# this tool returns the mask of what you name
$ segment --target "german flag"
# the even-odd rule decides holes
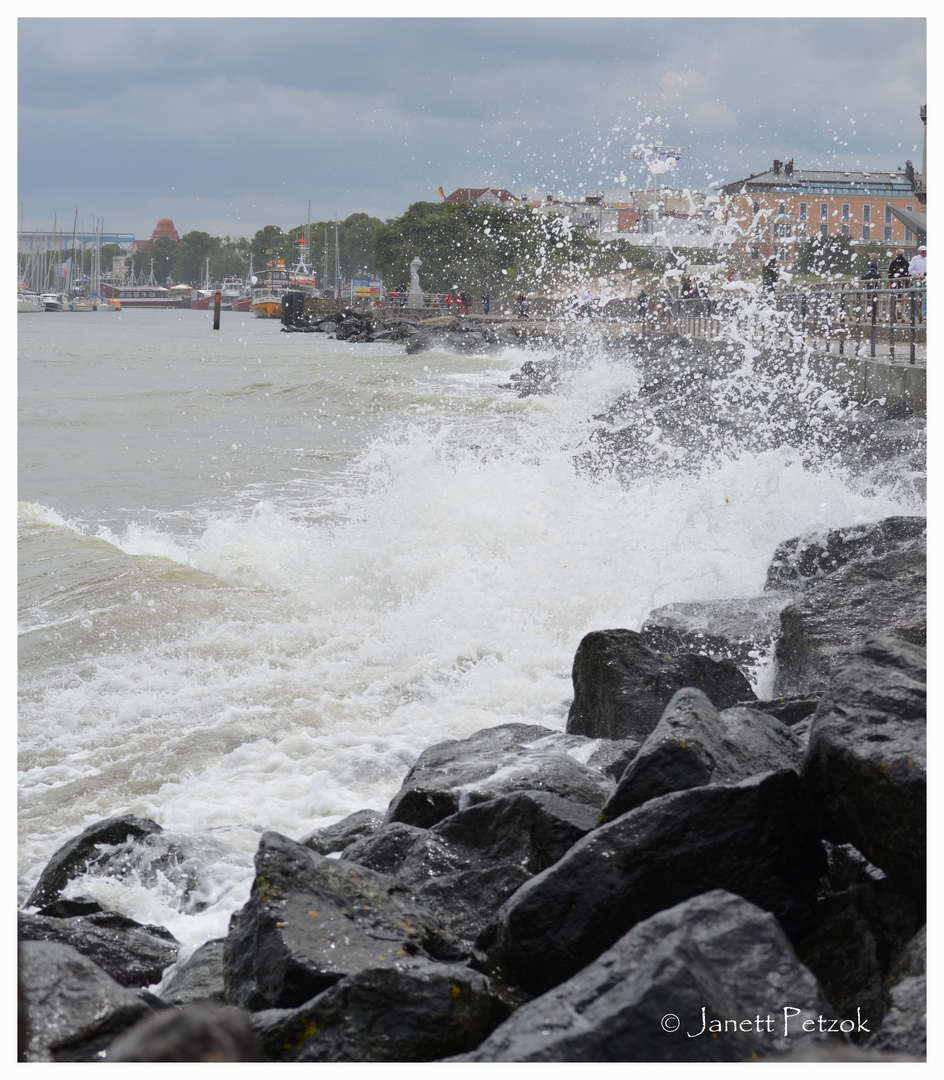
[[[437,190],[437,192],[441,198],[445,199],[445,195],[442,187],[440,186]]]

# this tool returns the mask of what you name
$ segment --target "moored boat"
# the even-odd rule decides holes
[[[109,282],[102,282],[101,287],[102,296],[108,301],[119,301],[122,309],[145,308],[178,308],[182,306],[181,298],[170,293],[168,289],[156,284],[134,285],[119,285]]]
[[[279,258],[270,263],[262,276],[254,282],[251,301],[251,309],[255,317],[279,319],[281,315],[281,300],[285,292],[290,286],[290,278],[283,259]]]
[[[67,309],[68,304],[68,300],[62,293],[43,293],[40,298],[44,311],[63,311]]]
[[[234,310],[236,302],[244,298],[251,298],[251,288],[240,278],[226,278],[220,288],[221,310]]]
[[[17,303],[17,309],[18,313],[40,312],[44,311],[44,307],[38,294],[22,288],[18,288]]]

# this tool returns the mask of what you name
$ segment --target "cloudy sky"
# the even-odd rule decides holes
[[[505,187],[517,195],[577,197],[600,190],[611,200],[650,184],[645,146],[683,147],[671,184],[700,191],[768,169],[774,158],[793,159],[797,168],[888,168],[921,162],[923,131],[918,111],[926,101],[926,24],[924,18],[432,18],[384,18],[368,15],[358,18],[18,18],[18,214],[25,230],[79,222],[148,237],[159,217],[171,217],[179,230],[248,237],[267,223],[289,228],[306,220],[328,220],[362,211],[386,220],[400,215],[411,203],[465,186]],[[358,10],[428,10],[420,5],[358,6]],[[211,16],[218,7],[210,0],[197,8]],[[280,3],[273,11],[294,11],[293,3]]]

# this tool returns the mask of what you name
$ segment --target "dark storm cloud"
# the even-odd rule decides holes
[[[488,184],[535,195],[603,190],[611,197],[650,182],[642,161],[631,154],[634,143],[687,146],[673,183],[697,189],[764,170],[775,156],[834,168],[889,167],[920,159],[918,107],[926,102],[923,19],[179,19],[25,19],[18,20],[18,121],[19,193],[26,228],[50,227],[53,216],[104,217],[107,227],[148,235],[158,217],[171,216],[182,231],[197,228],[228,235],[250,235],[269,222],[287,228],[304,220],[309,199],[315,220],[362,211],[390,219],[419,199],[436,199],[436,189]]]

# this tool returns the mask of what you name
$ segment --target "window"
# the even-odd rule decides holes
[[[846,236],[850,236],[850,227],[848,223],[843,223],[841,227],[841,231],[842,235]]]
[[[786,214],[786,206],[785,202],[778,202],[778,209],[777,211],[778,215],[783,216]]]
[[[759,248],[755,246],[751,248],[750,257],[753,260],[758,260],[760,257],[760,252]]]
[[[892,242],[892,225],[886,225],[883,230],[885,242]]]
[[[864,204],[862,211],[862,218],[863,222],[867,223],[871,222],[871,206],[868,204]]]
[[[807,210],[808,204],[802,201],[799,205],[799,218],[802,222],[807,220]]]
[[[850,219],[850,204],[846,203],[842,203],[842,220],[847,223]]]
[[[870,225],[864,224],[862,227],[862,240],[871,240],[871,230]]]
[[[892,212],[890,207],[886,205],[885,210],[885,214],[884,219],[886,226],[892,222]]]
[[[798,227],[798,238],[801,240],[807,240],[807,226],[805,223],[801,223]]]
[[[828,203],[820,203],[820,221],[828,221]]]
[[[828,224],[825,222],[821,222],[819,229],[820,235],[825,236],[828,234]]]
[[[752,204],[752,213],[756,215],[760,210],[760,206],[759,202],[755,201]]]
[[[774,225],[774,236],[778,238],[788,238],[792,236],[792,225],[788,222],[781,222]]]
[[[905,242],[913,242],[914,236],[912,230],[906,227],[905,230]]]

